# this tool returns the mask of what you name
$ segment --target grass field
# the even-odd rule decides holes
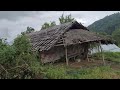
[[[107,66],[102,65],[98,66],[97,65],[93,67],[91,66],[90,68],[90,66],[87,68],[76,68],[68,66],[66,66],[64,62],[64,64],[50,64],[42,66],[41,65],[41,70],[40,68],[41,72],[42,78],[47,79],[120,79],[120,53],[106,52],[104,53],[105,57],[105,61],[109,61],[110,64],[105,65]],[[97,57],[99,53],[95,54],[94,53],[93,57],[97,63],[98,58],[99,59],[102,61],[101,59],[102,59],[101,57]]]

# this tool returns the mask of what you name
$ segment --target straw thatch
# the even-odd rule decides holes
[[[30,39],[32,46],[33,50],[38,50],[43,51],[44,50],[48,50],[58,41],[61,36],[62,35],[68,30],[73,28],[80,29],[78,28],[82,29],[89,30],[81,24],[77,23],[79,22],[74,21],[73,22],[65,23],[66,24],[57,25],[53,27],[47,28],[49,29],[42,30],[32,33],[28,35],[30,38]]]

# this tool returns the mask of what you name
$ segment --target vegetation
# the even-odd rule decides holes
[[[116,13],[105,17],[104,18],[99,20],[88,26],[89,29],[93,31],[100,32],[106,32],[106,33],[111,35],[114,30],[115,32],[115,30],[120,28],[120,13]]]
[[[68,67],[64,65],[56,65],[52,64],[45,65],[41,65],[38,59],[37,53],[34,53],[34,55],[31,51],[31,46],[30,46],[28,38],[23,34],[21,34],[15,39],[13,45],[8,45],[4,39],[1,39],[0,46],[1,46],[0,51],[0,78],[11,79],[15,78],[18,79],[33,79],[37,78],[48,79],[107,79],[120,78],[120,70],[115,70],[108,65],[106,66],[102,66],[87,68],[83,68],[75,69],[77,68]],[[120,53],[109,52],[105,52],[104,54],[105,56],[105,60],[109,60],[115,62],[120,62]],[[93,55],[95,59],[101,59],[101,56],[100,58],[98,57],[96,58],[97,54],[100,54],[98,53]]]
[[[45,78],[52,79],[107,79],[120,78],[120,73],[119,69],[118,71],[114,70],[109,66],[104,66],[89,68],[85,69],[87,68],[83,69],[77,69],[69,68],[65,66],[60,67],[56,66],[49,66],[49,68],[44,69],[47,71],[43,74],[45,74]]]
[[[114,40],[116,40],[118,44],[119,47],[120,45],[120,37],[119,39],[120,35],[120,29],[117,30],[115,30],[112,34],[112,38],[113,36]]]
[[[120,79],[120,70],[116,69],[111,67],[111,65],[101,66],[97,66],[89,68],[73,68],[69,66],[64,65],[50,64],[42,65],[40,62],[37,52],[32,53],[34,52],[31,51],[31,45],[30,45],[28,37],[25,35],[27,34],[35,31],[34,28],[28,26],[26,31],[21,33],[18,37],[14,39],[14,43],[11,45],[9,45],[6,41],[6,39],[0,39],[0,78],[3,79],[43,79]],[[116,63],[116,65],[119,65],[120,63],[120,52],[104,52],[105,60],[111,61]],[[113,38],[118,41],[119,44],[120,42],[119,40],[120,34],[119,35],[120,29],[117,29],[111,33],[112,37],[106,32],[99,32],[99,34]],[[60,24],[74,20],[75,19],[70,16],[72,15],[69,15],[65,17],[63,15],[59,18]],[[55,21],[50,23],[47,23],[42,26],[42,30],[43,29],[56,25]],[[96,53],[92,55],[95,60],[103,59],[101,58],[103,57],[99,57],[101,53]],[[95,45],[94,44],[91,48],[95,47]]]
[[[1,40],[3,41],[0,43],[1,46],[0,51],[0,78],[5,78],[14,79],[12,78],[21,79],[32,79],[36,78],[49,79],[107,79],[120,78],[120,70],[115,70],[108,65],[106,66],[102,66],[87,68],[83,68],[75,69],[77,68],[68,67],[64,65],[56,65],[52,64],[45,65],[41,65],[39,61],[38,62],[37,54],[32,54],[30,48],[31,47],[29,44],[28,40],[26,36],[21,34],[15,40],[13,44],[13,45],[9,46],[11,45],[6,44],[5,40]],[[116,62],[120,62],[120,53],[109,52],[105,52],[104,55],[105,55],[105,59],[108,60]],[[93,55],[94,57],[95,58],[99,53]],[[97,57],[97,59],[101,59],[101,57]]]
[[[75,19],[73,18],[72,18],[71,14],[66,16],[63,15],[65,14],[62,14],[59,19],[60,24],[61,24],[73,21]],[[42,26],[41,30],[51,27],[56,25],[55,21],[49,23],[47,22],[45,22]]]
[[[61,24],[73,21],[75,19],[73,18],[72,18],[71,14],[67,16],[63,16],[65,15],[63,13],[59,19],[60,24]]]
[[[115,40],[116,40],[118,46],[120,46],[120,39],[119,41],[120,33],[120,13],[116,13],[105,17],[104,18],[99,20],[88,26],[88,29],[92,31],[97,32],[101,34],[105,35]]]
[[[56,23],[54,21],[49,23],[46,22],[43,24],[41,30],[51,27],[56,25]]]
[[[120,52],[104,52],[105,61],[106,60],[116,62],[118,62],[119,64],[120,60]],[[97,53],[93,54],[93,57],[96,59],[102,59],[102,57],[99,57],[101,53]]]
[[[14,41],[13,45],[8,45],[4,39],[0,39],[0,48],[1,46],[0,51],[0,78],[4,78],[7,79],[7,78],[11,79],[15,78],[19,79],[32,78],[36,76],[39,72],[39,70],[37,69],[41,68],[37,66],[41,63],[37,61],[37,54],[34,53],[34,55],[31,51],[31,47],[28,39],[26,35],[22,33],[22,34],[17,37]],[[35,71],[38,70],[37,72]]]
[[[120,70],[118,69],[114,69],[116,68],[111,67],[111,65],[101,66],[97,66],[89,68],[75,68],[67,67],[64,65],[47,65],[45,66],[44,66],[42,71],[44,74],[45,78],[50,79],[120,79]],[[105,60],[111,61],[116,64],[115,65],[115,66],[118,65],[119,67],[120,61],[120,52],[104,52]],[[94,55],[93,53],[93,58],[96,60],[102,59],[102,57],[97,57],[100,56],[101,53],[95,53]]]

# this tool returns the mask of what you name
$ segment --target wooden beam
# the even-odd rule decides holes
[[[57,45],[53,45],[56,46],[63,46],[65,44],[55,44]]]
[[[101,53],[100,52],[101,47],[99,46],[101,46],[100,42],[97,46],[98,50],[98,53]],[[98,54],[98,58],[101,56]]]
[[[67,45],[65,41],[65,37],[63,40],[64,48],[65,46],[65,50],[66,62],[67,67],[68,65],[68,61],[69,63],[68,59],[67,50]]]
[[[68,67],[68,59],[67,50],[67,46],[65,46],[65,50],[66,58],[66,64]]]
[[[102,55],[102,59],[105,66],[106,64],[104,58],[104,54],[101,46],[101,42],[99,40],[99,43]]]

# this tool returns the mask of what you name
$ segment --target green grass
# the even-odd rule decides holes
[[[48,66],[44,66],[44,70],[42,71],[44,74],[44,78],[49,79],[107,79],[120,78],[120,71],[118,70],[114,70],[109,66],[103,66],[91,68],[83,69],[77,69],[64,66],[58,66],[50,65],[46,65]]]
[[[34,65],[34,64],[33,62],[32,68],[34,72],[36,75],[35,79],[36,78],[39,78],[40,75],[40,78],[47,79],[120,79],[120,70],[118,69],[116,69],[108,65],[104,66],[99,66],[87,68],[73,68],[68,66],[68,68],[66,65],[54,64],[50,64],[42,65],[38,63]],[[117,63],[120,62],[120,53],[116,52],[104,52],[105,60],[111,60],[109,61],[118,62],[115,64],[119,64]],[[101,59],[103,58],[99,57],[98,58],[99,53],[97,53],[93,55],[93,58],[97,58],[94,60]]]
[[[104,52],[104,56],[105,60],[107,60],[120,63],[120,52]],[[96,53],[94,54],[93,55],[93,59],[94,57],[97,61],[97,59],[102,59],[101,53]],[[99,56],[100,54],[100,58]]]

